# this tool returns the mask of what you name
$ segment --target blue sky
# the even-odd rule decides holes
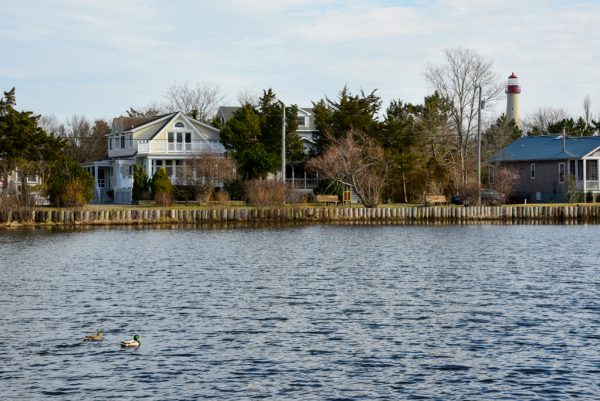
[[[219,85],[229,105],[236,105],[239,91],[255,93],[270,87],[287,103],[307,105],[326,96],[334,97],[346,83],[352,91],[377,89],[386,106],[392,98],[418,103],[433,90],[422,77],[426,65],[443,63],[443,49],[458,47],[473,49],[493,62],[499,81],[504,81],[513,70],[520,78],[522,116],[544,106],[562,108],[573,115],[582,115],[584,96],[591,95],[593,116],[600,115],[600,57],[598,52],[600,1],[424,0],[403,1],[381,0],[226,0],[218,1],[168,0],[22,0],[4,2],[0,14],[0,90],[17,87],[18,107],[46,115],[52,114],[63,120],[76,113],[93,118],[113,118],[129,108],[162,101],[167,87],[174,82],[207,82]],[[506,100],[500,99],[490,118],[503,112]]]

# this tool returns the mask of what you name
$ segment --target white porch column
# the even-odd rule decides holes
[[[587,176],[586,171],[587,165],[586,167],[587,161],[584,157],[583,162],[583,185],[582,189],[584,202],[585,202],[586,196],[586,192],[587,192],[586,188],[586,184]]]
[[[146,164],[145,169],[147,174],[151,179],[153,175],[152,168],[152,161],[150,157],[147,157],[146,160]]]

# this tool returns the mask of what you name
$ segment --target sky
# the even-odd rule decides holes
[[[598,26],[600,0],[289,0],[17,0],[3,2],[0,12],[0,90],[16,87],[17,109],[55,116],[62,121],[76,114],[88,117],[110,119],[123,114],[129,109],[162,102],[167,89],[173,83],[207,83],[218,85],[227,105],[236,105],[239,92],[258,94],[271,87],[284,103],[306,106],[325,97],[334,98],[345,85],[353,92],[377,90],[385,108],[393,98],[418,104],[433,91],[422,74],[428,66],[445,64],[443,50],[453,48],[471,49],[493,63],[493,70],[502,84],[513,71],[519,76],[522,118],[542,107],[562,108],[573,116],[582,116],[584,97],[590,96],[593,116],[600,117],[600,30]],[[487,113],[488,118],[496,117],[505,111],[506,99],[503,95]]]

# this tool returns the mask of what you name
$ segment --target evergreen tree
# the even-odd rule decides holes
[[[257,107],[247,103],[233,113],[233,117],[225,124],[221,131],[221,141],[237,164],[239,173],[246,179],[264,178],[270,173],[277,171],[281,161],[281,130],[283,109],[272,90],[264,91]],[[286,107],[286,160],[299,160],[302,156],[302,143],[296,133],[297,127],[297,106]]]
[[[339,94],[337,100],[332,100],[327,97],[314,104],[315,125],[318,132],[314,138],[317,143],[318,153],[329,143],[328,137],[333,138],[341,138],[345,136],[348,131],[362,132],[369,137],[375,137],[381,127],[381,123],[377,119],[377,115],[381,107],[381,101],[380,97],[376,95],[376,89],[368,94],[361,90],[360,95],[352,95],[349,89],[345,86]]]
[[[166,170],[164,167],[157,170],[154,175],[151,181],[151,190],[154,198],[157,204],[162,206],[166,206],[170,204],[173,191],[173,186],[170,181]]]

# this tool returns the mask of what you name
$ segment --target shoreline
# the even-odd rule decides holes
[[[545,205],[475,206],[465,207],[443,206],[416,206],[408,207],[398,206],[373,208],[312,206],[272,207],[166,208],[142,208],[130,207],[122,208],[111,206],[104,209],[99,207],[78,209],[52,209],[42,208],[33,210],[30,221],[11,220],[0,224],[3,227],[38,226],[69,226],[90,225],[94,226],[115,225],[197,224],[231,222],[318,222],[322,223],[365,222],[433,223],[482,222],[527,222],[540,221],[561,223],[568,222],[600,222],[600,205]]]

